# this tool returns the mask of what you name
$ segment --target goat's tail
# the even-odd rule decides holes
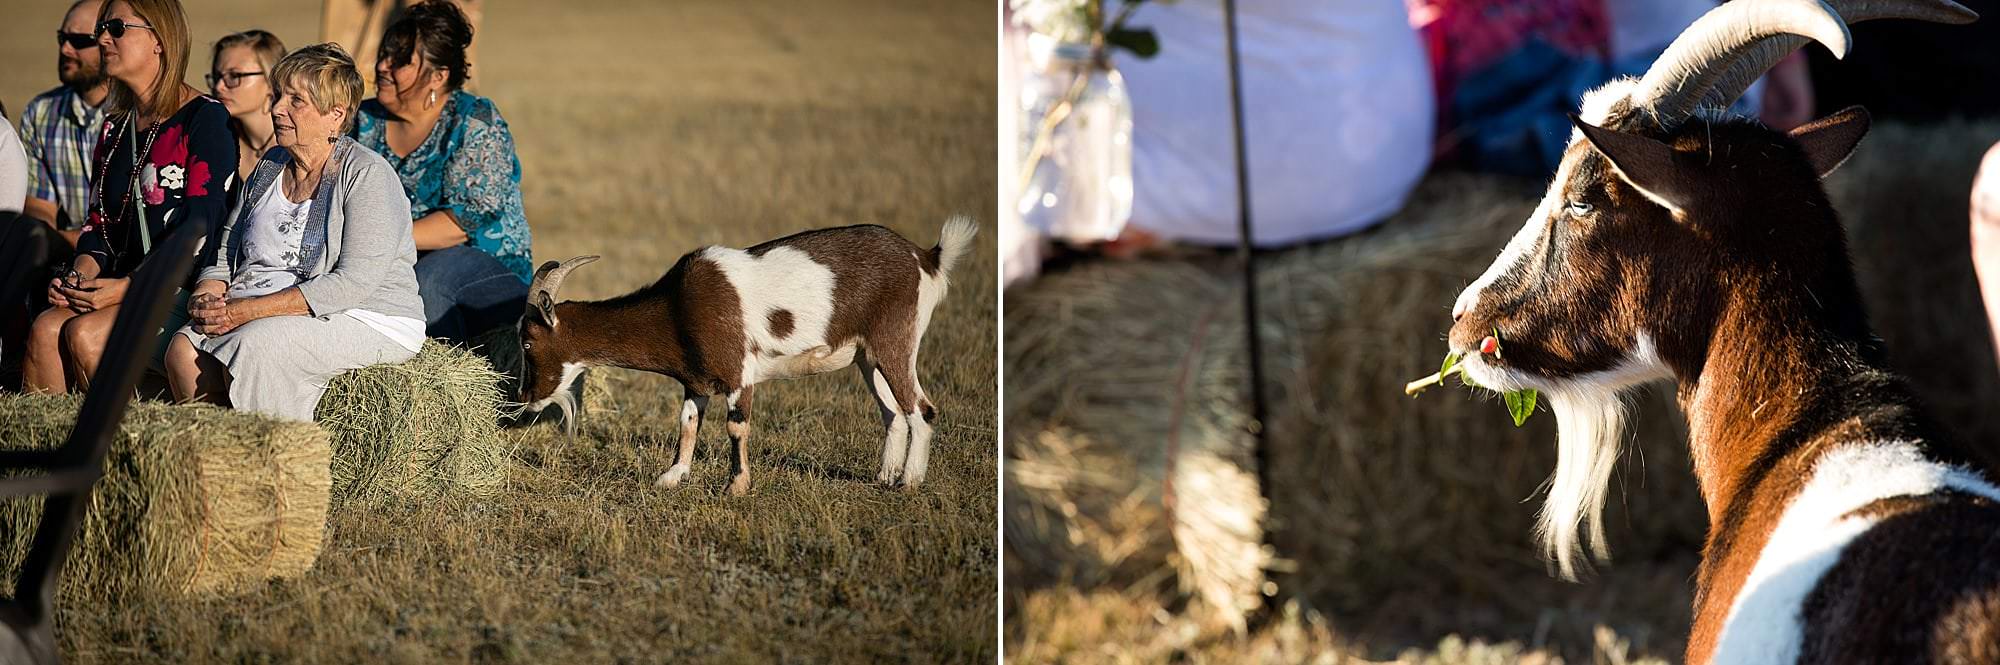
[[[932,251],[932,256],[940,274],[949,274],[954,266],[965,254],[972,244],[978,229],[976,222],[969,216],[957,215],[947,220],[942,228],[939,241]]]

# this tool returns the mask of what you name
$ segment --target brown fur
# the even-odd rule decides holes
[[[794,323],[792,314],[789,310],[781,309],[773,309],[768,316],[768,324],[770,332],[773,336],[781,339],[789,336],[792,331]],[[757,351],[753,348],[752,352]]]

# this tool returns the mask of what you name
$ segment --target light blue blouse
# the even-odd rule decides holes
[[[526,284],[532,278],[531,235],[525,216],[520,184],[521,169],[509,128],[490,99],[457,90],[446,97],[442,114],[426,140],[407,156],[399,157],[389,148],[386,137],[387,111],[372,99],[362,103],[355,138],[362,145],[381,155],[396,170],[410,199],[413,219],[442,209],[452,212],[471,245],[496,258]]]

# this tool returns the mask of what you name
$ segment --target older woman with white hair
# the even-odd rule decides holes
[[[424,337],[423,309],[414,273],[416,257],[408,200],[394,170],[379,156],[346,137],[362,93],[362,81],[349,56],[334,44],[319,44],[286,55],[268,76],[277,96],[272,112],[276,149],[258,163],[221,232],[215,261],[201,271],[190,302],[191,323],[172,341],[167,360],[170,384],[177,399],[208,401],[294,420],[311,420],[328,380],[341,371],[378,363],[401,362],[415,355]]]

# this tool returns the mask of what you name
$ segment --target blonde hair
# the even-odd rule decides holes
[[[106,0],[99,8],[97,23],[111,18],[112,5],[123,2],[148,25],[161,46],[161,66],[155,78],[148,99],[139,99],[137,93],[116,77],[106,77],[109,89],[106,109],[113,113],[136,112],[162,120],[174,113],[180,106],[181,91],[190,55],[190,39],[184,12],[178,0]]]
[[[272,33],[258,29],[251,29],[224,36],[215,43],[211,55],[211,71],[223,51],[227,49],[242,46],[250,48],[267,74],[287,55],[286,46]]]
[[[319,112],[326,113],[337,105],[346,108],[340,133],[344,134],[350,131],[356,121],[363,88],[362,78],[350,56],[337,44],[328,42],[304,47],[285,56],[272,71],[270,78],[274,93],[281,95],[284,88],[294,79]]]

